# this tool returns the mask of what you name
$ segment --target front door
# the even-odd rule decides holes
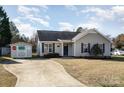
[[[64,47],[64,56],[68,56],[68,45],[67,45],[65,46]]]

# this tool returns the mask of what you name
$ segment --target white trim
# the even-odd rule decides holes
[[[66,43],[75,42],[71,40],[66,40],[56,39],[61,42]]]
[[[98,34],[102,36],[107,40],[112,43],[112,41],[104,35],[98,31],[96,30],[95,30]]]
[[[59,41],[41,41],[39,42],[46,43],[59,43]]]
[[[31,45],[32,47],[32,44],[24,42],[18,42],[16,43],[10,44],[10,46],[15,45],[22,44]]]

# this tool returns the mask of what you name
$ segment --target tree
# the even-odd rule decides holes
[[[84,29],[82,27],[78,27],[76,31],[76,32],[80,32],[79,33]]]
[[[36,52],[36,48],[38,37],[36,33],[33,33],[33,35],[30,39],[29,42],[32,46],[33,53],[34,52]]]
[[[20,34],[18,29],[15,24],[11,21],[9,24],[10,24],[10,29],[12,36],[11,43],[22,42],[29,42],[29,38],[27,37],[23,34],[22,35]]]
[[[76,32],[80,33],[80,32],[88,30],[88,28],[86,28],[78,27],[76,31]]]
[[[1,47],[5,46],[11,43],[11,38],[12,38],[10,30],[9,21],[9,17],[8,19],[6,12],[2,9],[4,8],[0,6],[0,47]]]
[[[100,55],[104,54],[103,53],[98,44],[94,44],[92,48],[91,49],[91,53],[90,51],[91,55],[97,56]]]
[[[124,47],[124,34],[122,34],[118,35],[115,39],[114,37],[113,39],[112,42],[113,40],[113,44],[116,48],[120,49],[123,49]]]
[[[11,42],[11,43],[15,43],[19,41],[20,38],[19,31],[13,22],[12,21],[8,24],[10,24],[10,30],[12,35]]]

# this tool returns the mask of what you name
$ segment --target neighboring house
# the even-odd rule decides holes
[[[42,30],[38,30],[37,33],[38,35],[37,50],[38,55],[43,56],[44,54],[53,53],[59,53],[60,56],[73,56],[77,57],[84,56],[90,56],[90,53],[89,52],[92,47],[94,44],[98,44],[101,49],[103,52],[103,56],[111,56],[111,41],[106,37],[97,31],[96,30],[92,30],[82,31],[81,33],[75,32],[59,31],[52,31]]]
[[[32,48],[31,44],[30,44],[23,42],[19,42],[17,43],[11,44],[11,57],[14,58],[28,58],[32,57]]]

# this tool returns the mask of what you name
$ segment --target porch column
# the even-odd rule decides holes
[[[42,42],[40,42],[39,45],[39,49],[40,53],[39,53],[41,57],[42,55]]]
[[[74,45],[73,49],[74,47],[74,56],[76,56],[76,46],[75,41],[73,45]]]
[[[61,43],[62,47],[61,52],[61,56],[63,56],[63,42]]]

